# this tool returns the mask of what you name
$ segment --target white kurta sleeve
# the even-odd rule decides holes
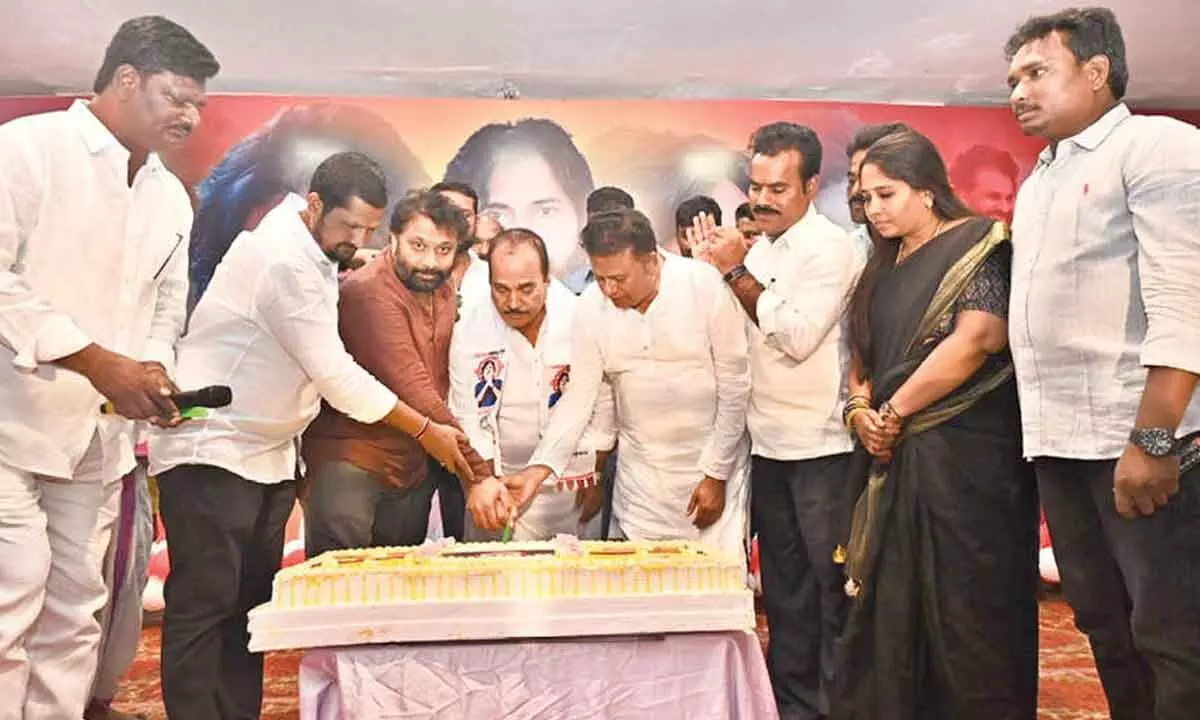
[[[398,403],[397,396],[353,360],[345,348],[338,331],[336,306],[325,295],[316,281],[283,264],[277,264],[265,273],[257,294],[258,307],[265,324],[277,341],[301,366],[315,385],[319,394],[334,408],[360,423],[372,424],[383,419]]]
[[[19,271],[27,241],[40,211],[44,180],[39,171],[39,163],[30,155],[34,150],[27,138],[18,136],[11,128],[0,128],[0,342],[14,353],[13,365],[20,371],[33,372],[39,364],[52,362],[77,352],[90,344],[90,339],[68,315],[55,309],[32,289]]]
[[[848,300],[861,270],[860,257],[852,240],[847,236],[834,243],[826,243],[803,267],[803,277],[794,279],[787,295],[773,288],[766,288],[759,297],[756,308],[759,326],[767,338],[767,343],[798,361],[803,362],[818,348],[834,326],[841,320]]]
[[[616,443],[617,431],[616,427],[615,400],[611,384],[607,379],[603,379],[600,390],[596,398],[595,406],[583,441],[596,452],[607,452],[612,450]]]
[[[717,390],[717,405],[714,427],[708,442],[701,453],[700,468],[705,475],[721,480],[729,480],[738,461],[739,445],[746,430],[746,417],[750,394],[750,375],[744,315],[732,293],[722,285],[716,288],[708,317],[708,335],[713,359]]]
[[[595,411],[600,393],[605,386],[602,357],[594,332],[595,315],[586,311],[586,303],[582,303],[572,333],[571,370],[570,381],[561,399],[556,403],[553,416],[529,463],[530,466],[542,465],[548,467],[557,476],[561,476],[579,445]]]
[[[491,461],[496,457],[493,434],[486,431],[482,424],[483,414],[479,412],[474,399],[473,389],[474,381],[473,371],[474,365],[468,334],[470,329],[461,322],[453,331],[450,352],[450,376],[449,407],[471,445],[484,460]]]

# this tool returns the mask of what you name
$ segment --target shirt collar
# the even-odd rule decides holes
[[[307,207],[307,201],[302,197],[294,193],[288,193],[270,214],[278,213],[281,219],[296,237],[298,245],[303,256],[314,263],[323,272],[336,279],[338,267],[337,263],[329,258],[321,250],[315,238],[298,214]]]
[[[130,152],[99,119],[92,110],[89,102],[77,98],[66,112],[74,121],[89,152],[94,155],[100,155],[107,152],[113,153],[122,169],[128,164]],[[144,168],[153,173],[166,169],[157,153],[149,153]]]
[[[771,246],[788,247],[793,240],[798,240],[806,230],[816,221],[820,214],[816,209],[815,204],[810,204],[804,216],[786,230],[771,243]]]
[[[1092,124],[1076,135],[1063,141],[1071,143],[1086,151],[1092,151],[1098,148],[1119,125],[1131,116],[1131,112],[1124,103],[1119,103]],[[1055,149],[1052,145],[1046,147],[1039,156],[1039,161],[1043,164],[1049,164],[1055,156]]]

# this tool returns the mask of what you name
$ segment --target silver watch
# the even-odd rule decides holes
[[[1161,458],[1176,454],[1181,450],[1180,443],[1174,436],[1174,432],[1170,429],[1158,427],[1136,428],[1130,433],[1129,442],[1151,457]]]

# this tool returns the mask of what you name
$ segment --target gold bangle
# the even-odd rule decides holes
[[[866,412],[867,408],[853,408],[847,415],[845,424],[848,432],[854,433],[853,425],[853,421],[856,415],[863,412]]]

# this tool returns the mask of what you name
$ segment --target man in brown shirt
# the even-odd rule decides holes
[[[392,212],[390,246],[366,266],[348,276],[342,283],[339,304],[339,330],[347,350],[355,360],[417,411],[440,423],[455,423],[446,401],[449,390],[449,345],[457,314],[457,296],[447,279],[460,241],[469,232],[465,216],[441,194],[422,190],[405,197]],[[430,460],[417,441],[380,424],[363,425],[325,405],[303,437],[302,449],[307,469],[304,503],[307,552],[312,556],[331,549],[421,543],[425,538],[432,497],[442,468]],[[494,475],[491,466],[472,449],[465,452],[478,481]],[[464,513],[460,494],[456,513]]]

